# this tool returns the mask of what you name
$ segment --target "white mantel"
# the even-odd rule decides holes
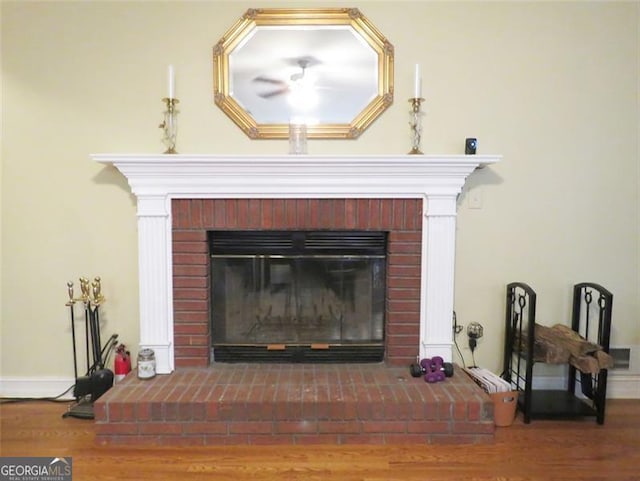
[[[137,199],[140,293],[140,347],[150,347],[156,352],[157,373],[171,373],[174,369],[172,274],[172,237],[171,200],[177,198],[423,198],[420,330],[420,357],[440,355],[448,362],[452,357],[452,318],[454,290],[455,229],[457,198],[468,176],[476,169],[499,161],[502,157],[493,155],[310,156],[237,156],[215,155],[95,154],[90,157],[95,161],[115,166],[127,179]]]

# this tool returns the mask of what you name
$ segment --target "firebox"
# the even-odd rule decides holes
[[[378,231],[231,231],[209,231],[209,244],[211,260],[211,314],[213,361],[218,362],[378,362],[384,359],[387,233]]]

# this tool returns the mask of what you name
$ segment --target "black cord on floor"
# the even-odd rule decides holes
[[[0,404],[16,403],[21,402],[38,401],[61,402],[59,403],[68,402],[72,401],[68,399],[59,399],[66,394],[74,388],[76,384],[72,385],[66,390],[60,394],[54,397],[43,397],[39,398],[27,397],[28,398],[6,397],[0,398]]]

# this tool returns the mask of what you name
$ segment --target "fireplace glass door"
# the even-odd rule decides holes
[[[212,294],[211,298],[213,359],[218,362],[275,361],[288,362],[378,362],[384,357],[384,333],[386,262],[386,234],[381,232],[301,231],[219,231],[210,233]]]

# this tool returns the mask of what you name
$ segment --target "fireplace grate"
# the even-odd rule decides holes
[[[216,231],[210,238],[211,255],[293,255],[297,254],[314,255],[385,255],[387,240],[385,232],[371,231],[330,231]]]

